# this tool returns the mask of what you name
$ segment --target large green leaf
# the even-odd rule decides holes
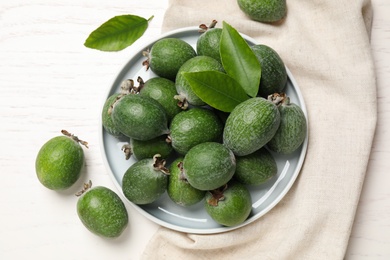
[[[147,20],[141,17],[133,15],[122,15],[120,16],[116,16],[110,19],[104,23],[90,34],[86,40],[84,44],[86,47],[96,49],[103,51],[119,51],[129,46],[142,36],[146,30],[148,26],[148,22],[154,17],[152,16]]]
[[[249,98],[238,82],[228,75],[224,73],[216,71],[202,71],[198,72],[191,72],[183,73],[183,75],[186,79],[190,85],[195,94],[206,103],[212,107],[225,112],[231,112],[234,108],[236,106]]]
[[[239,32],[227,23],[223,22],[222,34],[221,38],[220,47],[221,58],[223,66],[228,75],[237,80],[248,95],[254,97],[257,95],[259,87],[261,74],[261,67],[257,58],[244,38],[239,33]]]

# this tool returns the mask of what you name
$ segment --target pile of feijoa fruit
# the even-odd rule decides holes
[[[284,92],[287,85],[287,72],[283,61],[275,50],[263,44],[250,46],[240,33],[224,21],[222,29],[216,27],[216,20],[210,26],[202,25],[197,43],[194,47],[180,38],[164,38],[157,41],[149,49],[144,51],[145,61],[137,66],[153,71],[155,76],[148,79],[137,78],[124,80],[120,87],[121,91],[110,96],[105,103],[102,113],[103,126],[106,132],[118,138],[125,137],[129,142],[121,148],[125,154],[123,159],[134,158],[135,162],[123,173],[122,190],[125,197],[134,204],[143,205],[153,203],[166,191],[174,203],[186,207],[199,203],[204,203],[205,211],[218,223],[224,226],[234,226],[244,222],[251,213],[252,203],[248,185],[257,186],[270,180],[277,172],[277,165],[274,156],[278,154],[291,154],[301,146],[307,134],[307,128],[305,115],[299,106],[291,102],[289,97]]]

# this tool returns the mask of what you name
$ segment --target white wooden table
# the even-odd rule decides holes
[[[59,134],[61,129],[65,129],[88,141],[91,147],[86,151],[86,168],[78,186],[92,178],[94,186],[101,185],[116,189],[103,164],[99,144],[99,120],[102,103],[113,80],[130,55],[130,49],[115,53],[100,52],[83,46],[86,36],[101,23],[114,16],[129,13],[146,17],[155,16],[144,36],[145,40],[159,35],[165,10],[169,0],[118,0],[114,2],[101,0],[87,1],[66,0],[60,1],[38,0],[2,0],[0,4],[0,225],[0,259],[138,259],[145,245],[156,230],[157,225],[146,219],[128,205],[130,224],[120,240],[104,240],[92,234],[83,227],[77,215],[76,208],[77,198],[73,195],[78,187],[62,192],[53,192],[42,187],[36,177],[34,167],[37,152],[45,141]],[[346,255],[346,259],[390,259],[390,177],[387,164],[390,158],[390,90],[388,86],[390,79],[390,0],[372,0],[374,11],[372,39],[372,48],[377,70],[378,94],[378,125],[366,178]],[[133,47],[137,49],[138,41]]]

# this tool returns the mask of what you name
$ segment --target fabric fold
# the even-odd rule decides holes
[[[265,24],[250,20],[239,8],[235,0],[194,1],[188,0],[170,0],[170,5],[166,12],[163,25],[163,32],[187,26],[197,26],[202,23],[208,24],[214,19],[218,21],[217,27],[222,25],[222,21],[226,21],[239,31],[276,50],[292,73],[302,92],[308,110],[309,132],[309,143],[305,162],[298,178],[289,192],[271,211],[254,222],[239,229],[223,233],[207,235],[186,234],[161,227],[144,250],[143,259],[330,259],[343,259],[347,246],[365,175],[376,125],[376,92],[375,71],[370,46],[370,33],[372,17],[371,1],[367,0],[340,1],[336,0],[323,1],[317,0],[289,1],[287,17],[279,24]]]

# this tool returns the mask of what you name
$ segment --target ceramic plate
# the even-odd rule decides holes
[[[166,191],[158,200],[151,204],[147,205],[136,205],[125,199],[126,203],[130,204],[143,215],[147,218],[162,226],[175,230],[188,233],[207,234],[223,232],[239,228],[256,220],[268,212],[282,199],[292,186],[300,171],[305,157],[308,139],[307,136],[302,146],[295,152],[291,155],[285,156],[274,154],[278,168],[278,172],[275,177],[263,185],[249,188],[252,198],[252,212],[248,219],[243,223],[237,226],[231,227],[225,227],[218,224],[209,217],[203,207],[203,201],[190,207],[185,208],[178,205],[171,201]],[[137,77],[141,76],[145,81],[149,78],[157,76],[149,70],[147,72],[141,63],[145,60],[141,52],[151,47],[153,43],[162,38],[170,37],[179,38],[189,43],[195,48],[197,39],[199,38],[198,28],[194,27],[190,27],[169,32],[145,44],[142,48],[134,52],[130,59],[117,76],[105,97],[104,100],[113,94],[119,92],[121,82],[126,79],[132,79],[136,82]],[[106,133],[100,123],[100,134],[101,148],[105,165],[117,188],[124,198],[121,187],[122,179],[123,175],[130,165],[134,163],[134,159],[125,160],[120,147],[129,140],[120,140]],[[285,90],[291,101],[297,104],[301,107],[307,118],[307,114],[305,104],[299,88],[290,71],[287,68],[288,78],[288,84]],[[256,44],[256,41],[245,35],[244,37],[250,45]]]

